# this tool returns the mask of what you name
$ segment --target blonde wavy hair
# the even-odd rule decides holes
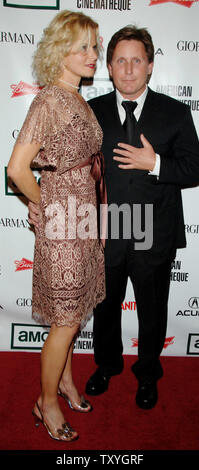
[[[98,55],[100,51],[100,47],[98,31],[98,24],[89,17],[82,13],[63,10],[55,16],[48,26],[44,29],[42,38],[38,44],[33,59],[32,68],[33,66],[33,73],[40,85],[49,85],[54,83],[62,73],[62,64],[63,58],[69,54],[72,47],[81,34],[87,33],[91,30],[95,30],[96,32]]]

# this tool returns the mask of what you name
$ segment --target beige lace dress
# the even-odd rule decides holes
[[[32,310],[33,318],[41,324],[50,325],[54,323],[58,326],[66,325],[71,327],[77,324],[84,326],[92,314],[93,308],[105,298],[104,256],[103,248],[97,234],[97,213],[96,184],[90,172],[91,165],[80,166],[92,155],[99,151],[102,143],[102,132],[93,112],[87,103],[81,102],[78,97],[62,88],[55,86],[42,88],[33,101],[18,137],[18,143],[36,142],[41,144],[41,149],[33,162],[32,167],[42,168],[41,181],[40,220],[36,234],[33,273],[33,289]]]

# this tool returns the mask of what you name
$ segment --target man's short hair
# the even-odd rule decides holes
[[[152,63],[154,60],[154,47],[151,35],[149,33],[146,28],[138,28],[134,25],[129,25],[121,29],[114,34],[109,42],[107,50],[107,65],[111,63],[114,51],[118,43],[119,42],[123,40],[136,40],[142,42],[145,48],[149,63]]]

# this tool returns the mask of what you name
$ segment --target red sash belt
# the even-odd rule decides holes
[[[98,153],[94,154],[88,159],[79,164],[74,167],[70,168],[70,170],[73,170],[82,168],[88,165],[91,165],[91,169],[90,172],[94,180],[99,183],[100,197],[100,203],[102,204],[106,204],[107,202],[107,194],[105,182],[104,171],[105,170],[104,157],[103,153],[99,151]]]

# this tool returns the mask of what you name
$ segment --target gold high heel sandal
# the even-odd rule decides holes
[[[47,431],[51,438],[56,440],[69,442],[75,440],[77,440],[79,436],[78,435],[73,429],[70,425],[70,424],[66,422],[62,424],[62,429],[57,429],[56,431],[57,433],[60,437],[53,435],[48,426],[45,422],[40,408],[37,402],[36,401],[36,406],[41,416],[40,418],[35,412],[33,408],[32,413],[32,414],[35,420],[35,426],[37,426],[38,427],[41,422],[45,427]],[[62,440],[61,436],[65,436]]]
[[[72,403],[68,396],[59,389],[58,390],[58,395],[60,395],[68,404],[70,408],[74,411],[76,411],[86,413],[92,411],[93,408],[92,407],[91,403],[87,400],[85,399],[83,395],[80,398],[80,405],[79,405],[76,403],[72,404]]]

